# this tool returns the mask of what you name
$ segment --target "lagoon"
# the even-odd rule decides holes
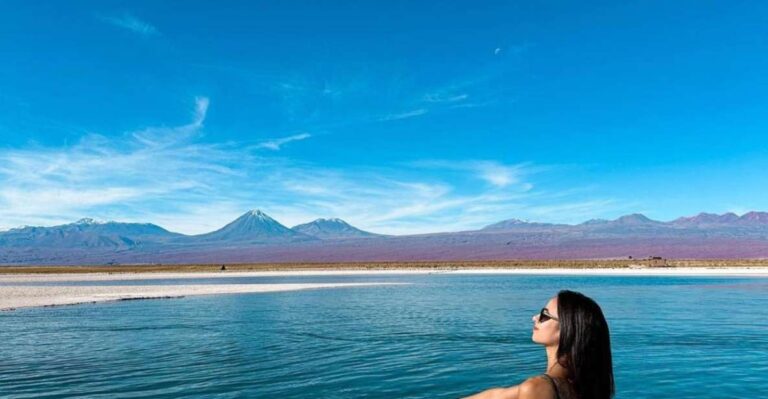
[[[531,317],[560,289],[574,289],[592,297],[600,303],[610,324],[618,398],[648,398],[755,397],[768,396],[768,277],[504,275],[486,274],[376,275],[286,276],[156,280],[146,284],[314,284],[372,282],[395,282],[404,284],[268,293],[198,296],[167,300],[133,301],[46,308],[32,308],[0,313],[2,356],[0,363],[0,397],[23,398],[108,397],[198,397],[456,398],[493,386],[512,385],[544,371],[544,349],[531,342]],[[58,284],[105,284],[101,282],[76,281]]]

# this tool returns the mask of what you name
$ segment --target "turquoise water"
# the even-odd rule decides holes
[[[544,371],[544,350],[530,341],[532,316],[558,289],[567,288],[584,292],[601,303],[611,329],[618,398],[703,398],[768,397],[768,278],[451,275],[419,275],[241,278],[202,280],[165,280],[162,284],[389,281],[413,283],[408,285],[328,289],[277,293],[204,296],[168,300],[132,301],[0,312],[0,398],[220,397],[347,398],[456,398],[491,386],[510,385]]]

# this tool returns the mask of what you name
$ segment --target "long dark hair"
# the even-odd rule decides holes
[[[577,292],[563,290],[557,294],[560,329],[560,336],[557,357],[558,361],[569,370],[572,383],[580,399],[609,399],[613,397],[615,391],[609,331],[607,323],[600,307],[594,300]]]

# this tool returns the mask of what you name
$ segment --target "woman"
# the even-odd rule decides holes
[[[608,326],[600,307],[591,299],[577,292],[563,290],[548,302],[545,308],[532,318],[534,322],[532,340],[545,347],[547,355],[547,368],[544,374],[527,379],[521,384],[513,387],[491,389],[472,396],[466,399],[608,399],[614,396],[614,383]]]

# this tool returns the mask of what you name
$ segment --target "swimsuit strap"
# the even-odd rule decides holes
[[[557,385],[551,376],[547,375],[548,374],[543,374],[542,377],[543,377],[549,381],[552,385],[556,395],[556,399],[560,399],[560,397],[559,390]]]

